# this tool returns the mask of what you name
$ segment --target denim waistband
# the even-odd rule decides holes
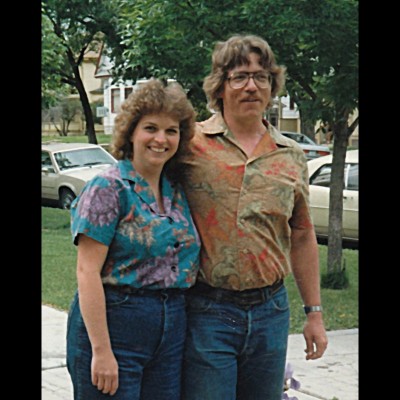
[[[247,306],[263,304],[273,296],[284,284],[283,278],[273,284],[265,287],[240,291],[231,290],[222,288],[216,288],[202,282],[198,282],[191,288],[187,290],[187,294],[194,294],[210,298],[218,302],[229,302],[239,306],[247,307]]]
[[[187,289],[175,288],[155,289],[141,288],[137,288],[127,285],[117,285],[105,284],[103,286],[105,290],[110,290],[118,292],[124,294],[136,295],[149,296],[161,296],[165,294],[172,295],[183,295]]]

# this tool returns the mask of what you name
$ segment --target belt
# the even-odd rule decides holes
[[[159,289],[137,288],[133,287],[129,285],[114,285],[106,284],[102,286],[107,290],[117,291],[118,293],[135,295],[150,296],[158,296],[166,294],[171,295],[182,295],[188,289],[173,288]]]
[[[229,302],[239,306],[240,307],[244,307],[262,304],[271,298],[284,284],[284,280],[282,279],[273,284],[265,287],[241,291],[237,291],[220,288],[216,288],[202,282],[198,282],[191,288],[187,290],[188,294],[194,294],[210,298],[218,302]]]

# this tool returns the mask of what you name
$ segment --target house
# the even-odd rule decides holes
[[[300,115],[296,105],[291,99],[288,95],[287,96],[277,97],[273,100],[273,105],[267,113],[267,117],[270,122],[278,129],[282,131],[300,132],[301,128],[300,123]]]
[[[112,134],[115,116],[119,112],[121,103],[126,99],[133,90],[134,85],[132,81],[120,82],[114,83],[111,75],[112,65],[109,58],[105,53],[104,48],[102,48],[94,77],[100,80],[103,93],[103,102],[104,106],[98,110],[98,114],[96,115],[103,117],[103,129],[105,134]]]
[[[85,53],[83,61],[79,68],[81,78],[87,94],[90,104],[98,102],[103,102],[104,95],[100,80],[95,77],[98,69],[99,57],[102,51],[98,52],[90,50]],[[69,126],[69,135],[82,135],[85,129],[85,122],[80,113],[74,119]],[[42,135],[51,136],[58,136],[57,130],[46,113],[42,113]],[[95,124],[96,132],[103,133],[103,124]],[[78,94],[71,94],[68,98],[80,100]]]
[[[104,48],[100,55],[98,65],[96,70],[95,77],[101,80],[101,84],[103,91],[104,107],[98,112],[103,118],[104,134],[112,134],[115,118],[120,109],[122,102],[139,86],[148,80],[146,78],[138,80],[134,83],[130,80],[125,81],[113,82],[112,75],[111,76],[112,64],[109,58],[105,53]],[[168,82],[176,81],[173,79],[168,79]]]

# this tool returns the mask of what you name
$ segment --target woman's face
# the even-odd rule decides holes
[[[135,167],[139,171],[153,170],[154,168],[158,168],[162,169],[166,162],[174,156],[178,148],[180,138],[179,121],[166,114],[151,114],[143,116],[139,121],[132,135],[131,140],[133,144],[133,163]]]

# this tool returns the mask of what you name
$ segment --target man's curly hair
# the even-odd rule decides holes
[[[267,42],[261,37],[254,35],[234,35],[225,41],[220,41],[216,43],[212,54],[212,69],[210,74],[204,79],[203,88],[208,100],[208,104],[210,109],[223,112],[223,103],[220,97],[223,90],[223,86],[226,79],[228,71],[238,66],[249,64],[249,54],[254,53],[260,55],[260,63],[263,68],[270,73],[272,78],[271,87],[271,98],[268,107],[272,106],[273,98],[278,95],[284,86],[286,66],[276,64],[275,56]]]

